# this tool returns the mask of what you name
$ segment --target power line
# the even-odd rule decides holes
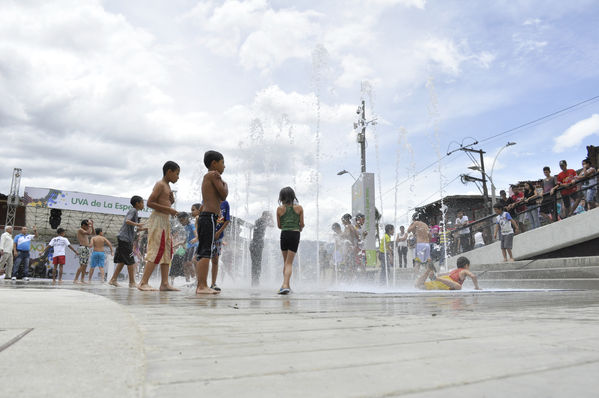
[[[599,95],[592,97],[556,111],[533,120],[485,138],[479,141],[479,143],[485,142],[501,136],[532,125],[539,122],[549,119],[583,105],[594,101],[599,100]],[[417,172],[413,175],[398,183],[384,193],[383,196],[387,195],[397,187],[411,180],[416,178],[416,177],[448,157],[450,155],[444,155],[444,156],[433,162]]]
[[[528,126],[536,123],[543,120],[548,119],[552,117],[565,112],[572,109],[584,104],[595,101],[595,100],[599,99],[599,95],[598,95],[562,109],[528,122],[501,132],[481,140],[479,142],[483,142],[491,140],[498,137]]]

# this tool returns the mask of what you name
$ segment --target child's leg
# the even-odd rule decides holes
[[[100,267],[101,280],[102,284],[105,280],[105,272],[104,267]]]
[[[108,283],[111,285],[116,286],[118,286],[117,280],[118,276],[121,272],[124,266],[124,263],[118,263],[115,268],[113,275]]]
[[[507,261],[506,250],[507,249],[503,249],[503,248],[501,249],[504,260],[505,261]]]
[[[429,276],[430,271],[427,270],[418,278],[415,284],[415,287],[421,289],[425,289],[424,283]]]
[[[57,281],[56,280],[57,269],[58,265],[56,264],[54,264],[53,271],[53,282]]]
[[[179,291],[179,289],[174,288],[169,282],[168,277],[169,279],[169,265],[170,264],[166,263],[164,264],[160,264],[161,280],[160,290],[163,291]]]
[[[129,287],[134,287],[136,286],[135,275],[136,264],[131,264],[133,265],[128,265],[127,268],[129,279]]]
[[[94,271],[95,271],[95,267],[91,267],[90,269],[89,276],[89,282],[91,283]]]
[[[149,261],[146,261],[145,267],[144,268],[144,272],[141,279],[139,286],[138,285],[139,290],[148,291],[157,290],[153,288],[148,284],[149,279],[153,272],[156,266],[156,264]]]
[[[210,258],[202,258],[197,262],[196,269],[197,279],[197,283],[196,294],[217,294],[218,292],[208,287],[207,282],[208,269],[210,264]]]
[[[509,254],[510,260],[513,261],[514,259],[512,254],[512,250],[510,249],[506,249],[508,254]],[[505,255],[504,253],[504,257],[505,259]]]
[[[284,263],[284,268],[283,273],[284,279],[282,287],[285,288],[290,288],[290,279],[292,275],[292,267],[293,263],[296,253],[292,251],[283,251],[283,256],[285,260]]]
[[[62,282],[63,270],[63,264],[60,264],[59,267],[59,282]]]
[[[212,283],[211,286],[217,285],[216,284],[219,267],[219,256],[217,255],[213,255],[212,260],[212,267],[211,274],[212,280],[211,278]]]

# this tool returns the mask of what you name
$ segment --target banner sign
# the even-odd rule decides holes
[[[32,187],[25,187],[23,200],[26,206],[31,207],[38,207],[56,209],[108,214],[119,215],[125,216],[131,207],[130,198],[126,198],[69,191],[65,191],[53,189]],[[139,213],[140,217],[149,217],[151,213],[151,209],[146,206]]]

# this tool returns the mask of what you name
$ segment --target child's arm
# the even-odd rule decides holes
[[[113,247],[111,243],[108,239],[104,238],[105,243],[107,243],[110,249],[111,255],[113,254]]]
[[[78,255],[77,251],[73,248],[73,246],[69,244],[68,247],[72,250],[76,257],[77,255],[78,257]]]
[[[494,228],[494,239],[496,239],[498,234],[499,229],[499,225],[497,223]]]
[[[231,221],[225,221],[222,226],[218,231],[216,231],[215,235],[215,239],[218,239],[224,232],[224,231],[230,222]]]
[[[158,203],[158,199],[164,191],[164,183],[161,181],[156,183],[147,201],[147,206],[153,209],[166,214],[175,215],[179,212],[170,206],[161,205],[163,204]]]
[[[198,225],[198,218],[196,218],[195,223],[194,233],[194,237],[190,242],[190,243],[194,243],[198,242],[198,235],[197,231]]]
[[[514,231],[517,233],[519,233],[519,228],[517,224],[514,219],[512,219],[510,220],[514,228]]]
[[[222,179],[221,175],[216,171],[212,171],[207,174],[216,190],[222,200],[226,199],[228,195],[228,187],[226,183]]]
[[[277,225],[278,228],[281,229],[281,222],[280,217],[282,216],[281,211],[282,213],[282,206],[279,206],[276,211]]]
[[[464,270],[466,276],[470,277],[472,279],[474,286],[476,290],[483,290],[479,287],[477,277],[473,273],[468,270]]]
[[[300,211],[299,215],[300,219],[299,221],[300,227],[300,232],[302,231],[305,225],[304,224],[304,214],[303,207],[299,205],[298,206]]]

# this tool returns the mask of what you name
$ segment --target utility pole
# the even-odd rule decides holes
[[[469,145],[464,146],[460,146],[460,147],[454,150],[447,153],[447,155],[451,155],[450,154],[460,150],[466,152],[479,154],[480,160],[480,166],[481,178],[476,180],[482,183],[485,208],[489,209],[489,195],[487,185],[487,176],[485,171],[484,160],[484,156],[485,152],[481,149],[476,149],[470,148],[475,145],[479,143],[476,141]],[[474,160],[474,158],[471,159]]]
[[[11,186],[9,194],[7,198],[7,214],[5,224],[5,228],[8,226],[14,226],[15,221],[16,213],[20,200],[19,195],[20,183],[22,171],[20,168],[14,168],[12,177]]]

